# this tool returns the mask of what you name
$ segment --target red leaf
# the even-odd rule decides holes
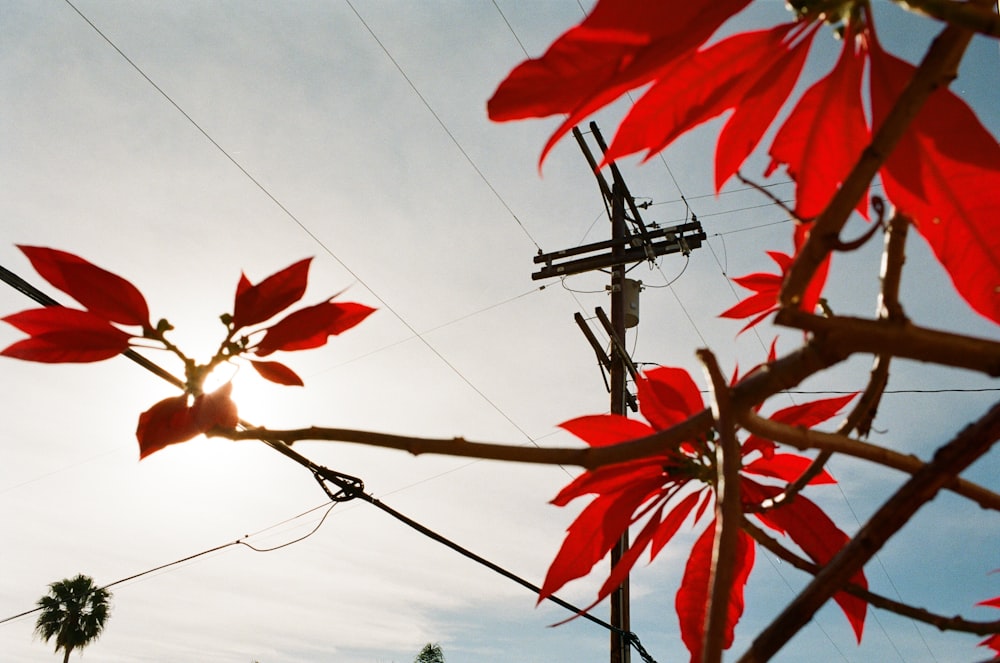
[[[230,382],[214,392],[198,396],[189,404],[190,397],[186,395],[164,399],[140,415],[136,432],[136,436],[140,446],[140,460],[169,445],[186,441],[217,426],[229,428],[236,426],[238,422],[237,408],[230,398],[232,386]]]
[[[720,0],[706,5],[678,0],[668,0],[652,3],[645,0],[601,0],[581,24],[561,35],[541,58],[528,60],[516,67],[501,84],[487,105],[490,118],[496,122],[566,113],[570,115],[545,146],[541,160],[559,138],[588,115],[630,90],[651,81],[663,67],[699,46],[727,19],[748,4],[749,0]]]
[[[622,122],[604,160],[608,161],[647,149],[646,160],[667,147],[672,141],[690,129],[735,107],[760,75],[761,68],[769,65],[779,51],[781,42],[795,24],[786,24],[767,30],[737,34],[697,53],[691,53],[671,68],[659,73],[658,80],[635,104]]]
[[[713,561],[713,553],[716,522],[714,520],[696,542],[690,554],[675,602],[682,639],[691,654],[692,663],[701,662],[703,645],[706,610],[709,599],[709,582]],[[730,597],[723,643],[723,648],[727,649],[732,645],[735,628],[742,614],[744,606],[743,591],[755,560],[755,548],[752,540],[743,530],[739,531],[734,580]]]
[[[143,296],[135,286],[123,278],[94,265],[76,255],[49,248],[18,245],[19,249],[28,257],[36,271],[52,285],[75,299],[89,311],[106,320],[123,324],[150,327],[148,306]]]
[[[684,368],[660,367],[645,373],[637,382],[640,411],[655,429],[664,430],[687,419],[705,408],[699,388]]]
[[[46,308],[29,310],[4,317],[2,320],[31,335],[28,339],[17,342],[3,350],[0,355],[31,361],[50,363],[77,362],[92,362],[111,358],[127,350],[131,335],[110,324],[107,320],[93,313],[55,306]]]
[[[834,69],[806,92],[777,134],[769,152],[773,160],[768,173],[780,163],[787,164],[788,175],[796,182],[796,212],[800,218],[810,219],[820,214],[855,164],[869,141],[870,136],[862,104],[861,88],[865,54],[848,28],[841,55]],[[858,212],[868,218],[867,194],[858,204]],[[837,130],[831,130],[827,118],[837,118]]]
[[[819,565],[825,565],[836,555],[849,539],[818,506],[800,494],[793,499],[772,510],[753,514],[767,526],[786,535],[800,547],[806,555]],[[867,602],[845,592],[837,592],[833,598],[840,606],[851,625],[859,642],[862,636],[867,609]],[[781,490],[771,486],[764,486],[744,477],[741,481],[742,494],[747,502],[758,503],[777,494]],[[868,586],[863,570],[859,570],[852,578],[851,582],[864,588]]]
[[[654,459],[645,458],[612,465],[583,473],[562,489],[551,503],[557,506],[564,506],[577,497],[588,494],[610,495],[639,484],[660,487],[665,483],[672,483],[671,479],[667,477],[663,465]]]
[[[994,231],[996,212],[1000,207],[1000,144],[983,126],[970,108],[947,88],[933,93],[881,170],[882,179],[889,198],[899,209],[913,218],[916,226],[948,273],[959,294],[980,314],[995,322],[1000,322],[1000,234]],[[916,67],[885,52],[871,34],[870,45],[872,103],[875,126],[880,126],[899,93],[912,77]]]
[[[720,191],[727,180],[737,171],[759,142],[792,91],[804,65],[809,48],[820,24],[816,22],[804,29],[805,34],[795,34],[789,39],[790,43],[801,36],[799,42],[792,44],[783,44],[781,49],[773,48],[769,61],[754,72],[756,79],[752,86],[736,105],[735,112],[721,132],[717,145],[715,163],[715,191]]]
[[[979,606],[992,607],[996,608],[1000,608],[1000,596],[991,599],[985,600],[980,602],[975,605]]]
[[[850,402],[858,393],[854,393],[846,395],[817,400],[792,406],[778,411],[769,417],[773,420],[790,425],[811,428],[830,419],[838,414],[846,404]]]
[[[993,634],[982,641],[976,646],[983,647],[987,647],[991,649],[1000,654],[1000,634]]]
[[[256,285],[252,285],[245,275],[241,274],[234,303],[233,328],[238,329],[265,321],[300,300],[304,294],[307,286],[308,271],[312,259],[308,258],[295,263],[284,269],[268,277]]]
[[[607,414],[603,415],[587,415],[564,422],[558,425],[593,447],[607,446],[647,436],[656,431],[642,422],[619,415]]]
[[[268,329],[264,337],[256,347],[255,352],[258,356],[265,356],[277,351],[291,351],[315,348],[324,345],[330,336],[339,334],[358,324],[375,310],[365,305],[354,303],[338,303],[327,301],[292,313]]]
[[[264,378],[275,383],[290,386],[304,386],[302,379],[291,369],[284,365],[278,362],[263,362],[250,360],[251,365]]]
[[[769,457],[760,458],[743,467],[743,471],[750,473],[777,478],[790,483],[798,479],[811,463],[811,459],[794,454],[773,454]],[[830,474],[824,470],[809,482],[810,485],[831,484],[836,482]]]
[[[662,521],[656,531],[651,541],[650,560],[654,559],[662,549],[674,536],[693,509],[702,490],[690,494],[674,507]]]
[[[557,591],[568,582],[587,575],[595,565],[607,555],[631,522],[633,511],[649,497],[650,491],[646,485],[638,485],[621,492],[608,495],[599,495],[585,508],[569,527],[566,538],[548,570],[539,595],[540,602]]]

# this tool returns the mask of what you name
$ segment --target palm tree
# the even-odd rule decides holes
[[[92,578],[81,574],[73,578],[54,582],[49,585],[49,593],[38,600],[37,605],[42,611],[36,623],[35,631],[46,643],[55,635],[55,651],[64,650],[63,663],[68,663],[71,652],[75,649],[82,649],[99,637],[109,616],[111,593],[107,590],[96,586]]]
[[[444,663],[444,657],[443,652],[439,644],[433,643],[435,644],[427,643],[415,658],[414,663]]]

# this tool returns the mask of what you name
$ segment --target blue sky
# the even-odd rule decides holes
[[[176,343],[196,354],[213,350],[242,269],[254,282],[306,256],[315,256],[307,302],[339,291],[380,311],[325,348],[286,358],[307,382],[303,390],[265,385],[245,368],[234,377],[242,417],[270,428],[321,425],[542,446],[575,444],[555,425],[578,415],[607,411],[607,397],[593,354],[572,318],[608,304],[603,274],[534,283],[532,255],[606,238],[608,229],[597,188],[574,141],[560,142],[538,176],[536,158],[558,119],[491,125],[484,104],[508,71],[583,17],[576,2],[75,2],[76,7],[149,78],[144,78],[68,4],[52,2],[5,2],[0,9],[0,91],[5,101],[0,133],[1,264],[43,287],[14,243],[69,250],[132,280],[146,295],[154,315],[172,321]],[[269,554],[234,546],[117,586],[109,629],[84,655],[99,661],[404,663],[430,641],[441,642],[449,661],[606,661],[607,633],[583,620],[550,629],[566,612],[535,604],[531,594],[360,503],[336,506],[313,536]],[[259,444],[196,440],[137,462],[135,418],[172,389],[123,359],[98,364],[43,366],[4,360],[0,417],[1,618],[29,609],[51,581],[82,572],[105,584],[244,537],[258,547],[273,547],[305,535],[320,521],[324,496],[306,472]],[[708,345],[726,368],[757,364],[777,330],[768,325],[736,338],[740,324],[716,318],[742,294],[727,278],[770,268],[764,249],[789,250],[790,227],[779,210],[738,184],[712,196],[711,159],[719,123],[713,121],[644,166],[622,163],[633,194],[653,199],[645,218],[667,225],[685,220],[684,195],[710,238],[688,261],[675,255],[630,273],[643,282],[640,326],[627,339],[635,360],[687,367],[700,377],[693,350]],[[580,504],[561,509],[546,504],[576,471],[432,457],[328,443],[303,443],[295,448],[317,462],[364,479],[368,490],[400,511],[538,584]],[[873,588],[946,614],[995,618],[972,604],[1000,593],[997,516],[944,495],[921,512],[867,569]],[[776,659],[787,661],[974,661],[977,637],[947,634],[875,611],[859,647],[836,608],[826,608]],[[923,457],[995,401],[995,392],[888,393],[872,440]],[[694,532],[686,532],[651,565],[640,564],[633,578],[633,628],[657,661],[683,659],[672,602]],[[905,309],[916,322],[996,338],[996,330],[953,296],[950,283],[914,236],[903,284]],[[841,485],[813,493],[844,530],[854,531],[904,477],[838,458],[831,466]],[[733,652],[738,653],[807,579],[761,551],[748,591],[748,607]],[[998,45],[976,38],[955,86],[995,134],[1000,128]],[[827,295],[836,311],[870,315],[877,290],[878,246],[838,259]],[[890,390],[991,389],[994,383],[977,375],[900,361],[893,369]],[[876,6],[880,35],[888,48],[914,62],[929,41],[933,27],[883,2]],[[0,625],[0,651],[6,661],[52,661],[51,648],[32,638],[32,617]],[[802,386],[809,391],[862,388],[871,360],[861,356]],[[780,2],[764,0],[724,29],[737,30],[787,20]],[[604,578],[594,576],[567,587],[562,597],[586,606]],[[807,69],[813,78],[826,72],[836,45],[824,34]],[[0,313],[12,313],[31,305],[20,293],[0,288]],[[991,485],[1000,465],[988,456],[965,475]],[[621,102],[596,117],[608,138],[626,108]],[[787,177],[778,172],[772,191],[788,199]],[[794,349],[798,336],[780,331],[779,349]],[[766,163],[757,156],[744,171],[759,177]],[[0,328],[3,347],[20,337],[14,329]]]

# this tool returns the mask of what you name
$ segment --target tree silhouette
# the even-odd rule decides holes
[[[55,651],[64,650],[63,662],[67,663],[73,649],[82,649],[98,638],[103,630],[109,616],[111,592],[96,586],[92,578],[81,574],[71,578],[49,584],[49,593],[38,600],[37,604],[42,610],[36,624],[35,631],[46,643],[55,636]]]
[[[444,663],[445,659],[440,645],[436,643],[427,643],[414,659],[414,663]]]

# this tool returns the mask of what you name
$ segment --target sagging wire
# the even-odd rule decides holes
[[[317,532],[324,523],[328,515],[339,502],[333,501],[327,507],[322,517],[315,527],[305,535],[270,548],[258,548],[247,542],[248,539],[261,533],[245,535],[238,539],[146,570],[114,581],[102,586],[101,589],[107,589],[174,566],[238,545],[244,546],[256,552],[263,553],[275,551],[305,540]],[[44,609],[39,606],[32,609],[0,620],[0,624],[6,623],[27,616]],[[298,518],[316,510],[312,509],[294,518]],[[273,525],[260,531],[265,531],[277,525]]]
[[[330,498],[345,501],[357,498],[370,504],[423,535],[445,546],[467,558],[509,579],[536,594],[541,594],[541,588],[519,576],[464,547],[385,504],[363,489],[363,482],[359,479],[338,473],[321,466],[317,466],[303,457],[313,471],[315,477]],[[546,599],[601,627],[618,634],[629,642],[646,663],[656,663],[655,659],[644,649],[638,636],[633,632],[621,629],[553,595],[547,595]],[[337,489],[336,493],[331,490],[325,483],[332,483]]]
[[[363,482],[360,478],[334,471],[317,464],[292,449],[290,445],[281,442],[263,441],[268,446],[308,469],[323,489],[332,503],[320,522],[309,534],[271,549],[257,549],[244,541],[250,534],[236,540],[113,582],[103,587],[107,588],[236,545],[243,545],[257,552],[267,552],[282,548],[307,538],[316,532],[325,520],[331,509],[339,503],[357,499],[367,502],[418,532],[493,571],[540,595],[541,588],[449,539],[390,507],[365,491]],[[548,595],[546,599],[605,629],[617,633],[629,642],[646,663],[657,663],[643,647],[637,635],[614,626],[553,595]],[[62,306],[58,302],[6,268],[0,265],[0,279],[43,306]],[[122,354],[163,379],[183,389],[185,384],[165,369],[132,350],[127,350]],[[2,624],[39,611],[40,607],[0,620]],[[241,419],[239,426],[246,429],[255,428]],[[334,492],[326,483],[331,483],[338,488]]]

